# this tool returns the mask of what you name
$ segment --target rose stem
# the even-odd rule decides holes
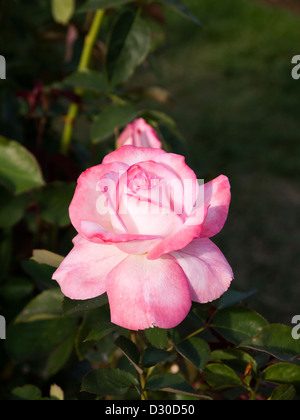
[[[85,38],[84,46],[78,68],[78,72],[83,71],[88,69],[92,54],[94,46],[98,36],[101,26],[104,14],[104,10],[98,10],[95,15],[89,32]],[[61,141],[61,153],[65,155],[67,154],[71,143],[73,133],[74,123],[79,111],[79,105],[73,102],[70,106],[67,117],[66,118],[65,125]],[[81,95],[82,93],[81,89],[76,88],[75,91],[76,94]]]

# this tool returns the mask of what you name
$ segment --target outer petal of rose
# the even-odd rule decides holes
[[[197,179],[195,174],[191,168],[187,165],[183,156],[171,153],[168,153],[161,149],[145,148],[140,148],[132,146],[123,146],[123,147],[114,151],[106,156],[103,161],[103,164],[109,164],[119,162],[125,163],[129,166],[143,162],[153,161],[159,163],[165,164],[168,168],[174,172],[179,176],[181,180],[192,179],[194,180]]]
[[[78,184],[72,201],[69,210],[71,221],[77,232],[81,234],[81,221],[86,220],[99,224],[105,229],[110,231],[114,230],[111,223],[111,217],[109,213],[102,215],[97,206],[101,194],[97,188],[99,180],[109,172],[123,172],[127,170],[128,166],[121,163],[116,163],[109,165],[99,165],[89,169],[82,174],[78,180]],[[117,188],[113,184],[111,188]]]
[[[152,161],[160,162],[159,157],[168,153],[161,149],[147,148],[141,148],[133,146],[124,146],[109,154],[103,159],[103,164],[108,164],[121,162],[129,166],[131,166],[137,163],[154,160]]]
[[[90,241],[95,243],[102,244],[106,243],[107,244],[114,245],[124,252],[128,254],[134,254],[138,255],[147,253],[153,246],[163,239],[162,237],[158,236],[146,235],[124,234],[115,233],[104,230],[102,227],[92,222],[86,221],[81,222],[81,231],[83,236]]]
[[[160,157],[160,163],[173,170],[178,176],[181,180],[183,185],[184,195],[182,202],[183,212],[187,217],[191,213],[193,209],[198,196],[199,186],[198,181],[196,175],[192,169],[187,165],[184,157],[180,155],[170,153],[166,153],[166,154]]]
[[[190,282],[192,301],[202,303],[207,303],[217,299],[227,291],[234,277],[232,270],[225,257],[216,245],[208,239],[196,239],[185,248],[171,254],[177,261],[182,268]]]
[[[146,256],[150,260],[155,260],[161,257],[162,255],[170,253],[184,248],[192,242],[195,238],[199,238],[200,233],[208,211],[208,206],[204,207],[200,207],[196,210],[196,214],[194,217],[190,217],[180,229],[172,235],[154,244],[154,245]]]
[[[205,205],[210,205],[209,210],[204,224],[202,229],[201,236],[203,238],[210,238],[218,234],[222,229],[227,219],[231,198],[231,189],[229,181],[227,177],[222,175],[217,178],[203,186],[204,190],[204,199]]]
[[[100,226],[93,222],[83,221],[81,224],[81,231],[85,238],[94,243],[99,244],[105,244],[114,245],[119,248],[123,252],[130,254],[135,254],[137,255],[144,254],[150,250],[156,244],[163,239],[161,236],[143,235],[139,235],[125,234],[115,233],[107,231]]]
[[[182,229],[169,237],[155,244],[155,246],[148,252],[147,257],[148,260],[156,260],[162,256],[171,252],[181,249],[185,247],[192,241],[197,237],[197,231],[195,227],[188,226],[184,226]]]
[[[157,134],[153,128],[149,124],[148,125],[144,119],[140,118],[133,123],[127,126],[121,135],[118,140],[118,147],[121,147],[125,145],[132,145],[138,147],[142,147],[161,148],[162,144],[158,138]]]
[[[105,280],[109,272],[119,263],[127,257],[127,255],[114,246],[96,244],[88,241],[78,235],[74,241],[74,248],[65,259],[53,275],[53,279],[58,282],[64,295],[69,298],[75,300],[84,300],[94,298],[99,296],[106,292],[106,284]]]
[[[119,248],[122,251],[128,254],[138,255],[147,254],[149,250],[156,246],[162,239],[160,237],[159,239],[143,240],[130,241],[128,242],[116,243],[115,246]]]
[[[191,307],[191,297],[189,285],[187,278],[183,271],[174,258],[170,256],[165,256],[158,260],[149,262],[145,256],[133,256],[128,257],[123,261],[114,269],[110,273],[107,278],[107,292],[110,305],[112,322],[127,329],[136,330],[142,330],[156,326],[162,328],[166,329],[175,327],[183,321],[187,315]]]
[[[99,225],[95,223],[88,221],[82,221],[80,230],[81,230],[83,236],[90,241],[96,243],[108,243],[112,244],[125,243],[133,241],[146,241],[156,239],[160,239],[160,236],[150,235],[126,234],[121,234],[108,231],[104,229]]]

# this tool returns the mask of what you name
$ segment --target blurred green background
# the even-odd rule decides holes
[[[149,108],[164,111],[175,120],[184,142],[174,146],[173,151],[187,154],[187,161],[199,177],[208,181],[222,173],[231,179],[233,197],[229,219],[222,233],[214,240],[221,248],[233,267],[236,279],[232,287],[241,291],[258,290],[248,302],[272,322],[291,323],[292,317],[300,312],[299,214],[300,194],[299,190],[300,146],[300,82],[291,79],[292,57],[300,53],[300,33],[299,16],[295,8],[275,7],[271,3],[251,0],[186,0],[186,4],[202,22],[203,26],[198,27],[169,10],[157,11],[155,26],[157,48],[125,87],[133,95],[146,87],[155,86],[136,104],[139,109]],[[28,92],[32,93],[37,82],[50,83],[60,80],[76,68],[82,46],[82,39],[75,44],[73,58],[68,64],[64,63],[65,51],[65,29],[49,21],[49,0],[35,0],[31,2],[0,0],[3,19],[0,28],[0,53],[7,58],[8,81],[0,81],[0,135],[20,141],[38,157],[48,181],[57,180],[52,172],[64,172],[64,180],[74,181],[87,162],[98,163],[106,152],[112,149],[113,141],[93,150],[91,160],[84,147],[89,141],[86,121],[78,120],[75,131],[76,165],[61,158],[50,162],[43,150],[34,150],[41,136],[48,153],[57,150],[63,125],[57,118],[51,118],[67,108],[65,103],[55,103],[47,119],[43,119],[42,110],[35,110],[36,118],[28,118],[28,106],[24,101]],[[64,231],[57,250],[51,237],[55,230],[43,231],[43,238],[33,239],[22,221],[15,229],[14,243],[18,261],[28,258],[36,244],[65,254],[70,248],[73,231]],[[4,230],[1,237],[0,258],[8,265],[6,248],[12,245]],[[34,222],[32,214],[27,214],[27,226]],[[77,21],[84,24],[84,16],[78,16]],[[101,42],[97,51],[101,63]]]

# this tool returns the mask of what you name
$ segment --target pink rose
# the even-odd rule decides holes
[[[141,118],[135,121],[132,124],[128,125],[119,138],[117,143],[119,148],[126,145],[130,145],[138,147],[162,148],[161,142],[158,138],[157,134],[154,129]]]
[[[190,311],[192,302],[207,303],[220,297],[229,287],[233,278],[233,272],[220,250],[208,239],[220,232],[227,218],[231,197],[228,177],[221,176],[206,184],[199,184],[195,174],[186,164],[184,157],[157,149],[124,146],[105,157],[103,163],[86,171],[80,176],[75,194],[70,207],[70,218],[79,235],[74,240],[74,247],[53,276],[66,296],[75,300],[86,300],[107,293],[110,305],[112,322],[127,329],[141,330],[156,326],[165,329],[173,328],[182,322]]]

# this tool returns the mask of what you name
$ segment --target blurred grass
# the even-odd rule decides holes
[[[258,292],[250,303],[272,321],[290,323],[292,316],[300,312],[299,216],[300,196],[299,188],[300,148],[300,83],[291,78],[291,58],[300,52],[300,16],[289,11],[251,0],[186,0],[187,4],[204,24],[199,28],[168,13],[168,46],[157,58],[156,75],[144,71],[135,82],[144,82],[162,86],[170,91],[176,103],[171,109],[162,107],[175,119],[181,132],[188,142],[189,153],[188,162],[195,170],[200,178],[204,177],[207,181],[223,173],[231,179],[233,197],[229,220],[225,228],[215,241],[222,249],[233,266],[236,278],[233,287],[245,291],[257,288]]]

